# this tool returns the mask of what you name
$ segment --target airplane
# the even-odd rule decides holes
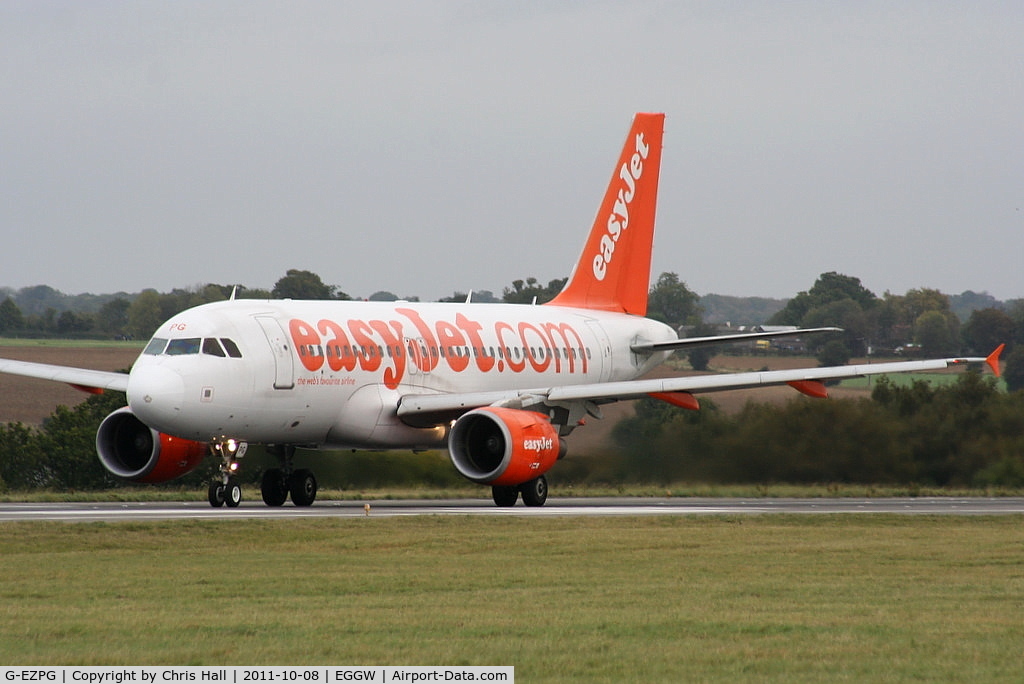
[[[95,444],[102,465],[117,478],[140,483],[161,483],[191,472],[208,454],[220,459],[219,472],[207,491],[211,506],[238,506],[243,496],[237,475],[249,444],[264,444],[280,464],[262,474],[261,493],[266,505],[312,506],[319,488],[313,471],[293,468],[295,449],[447,449],[454,468],[468,480],[488,487],[497,506],[543,506],[549,494],[545,475],[567,451],[565,438],[589,416],[600,418],[602,404],[651,396],[686,409],[699,410],[698,393],[786,384],[814,398],[827,396],[824,380],[938,369],[986,361],[998,376],[1001,347],[986,358],[956,358],[689,377],[640,379],[678,350],[693,346],[839,330],[824,328],[680,339],[672,327],[646,317],[665,114],[640,113],[635,116],[584,247],[562,292],[543,305],[230,299],[185,310],[161,325],[127,374],[0,359],[0,372],[64,382],[87,391],[125,391],[128,405],[109,414],[99,426]]]

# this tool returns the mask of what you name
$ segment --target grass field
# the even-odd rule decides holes
[[[905,517],[872,515],[808,517],[510,518],[429,517],[374,519],[88,524],[25,523],[0,526],[0,662],[22,664],[390,664],[515,665],[518,681],[1019,681],[1024,672],[1019,652],[1024,636],[1024,531],[1019,517]]]

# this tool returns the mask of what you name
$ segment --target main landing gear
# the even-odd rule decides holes
[[[492,486],[492,497],[495,504],[500,507],[512,507],[516,505],[518,499],[521,493],[524,504],[529,507],[538,507],[543,506],[547,499],[548,489],[546,478],[542,475],[518,486]]]
[[[318,486],[314,474],[308,469],[293,469],[292,464],[295,448],[291,446],[276,446],[269,449],[281,461],[281,467],[268,470],[262,475],[261,492],[264,503],[272,507],[282,506],[290,496],[295,506],[304,507],[312,505],[316,497]],[[240,484],[235,476],[239,468],[239,461],[247,452],[247,443],[233,440],[212,443],[213,454],[221,459],[218,477],[209,485],[208,496],[210,505],[214,507],[226,506],[235,508],[240,504],[242,497]]]
[[[311,506],[316,498],[317,490],[317,480],[311,471],[307,469],[293,469],[292,464],[295,448],[291,446],[278,446],[271,449],[281,462],[281,467],[268,470],[264,473],[261,484],[261,490],[263,501],[267,506],[276,507],[282,506],[290,495],[295,506],[302,507]]]
[[[283,469],[271,469],[264,473],[261,484],[261,490],[263,501],[267,506],[276,507],[282,506],[290,494],[294,505],[301,507],[313,505],[317,491],[317,482],[312,472],[306,469],[299,469],[287,474]]]

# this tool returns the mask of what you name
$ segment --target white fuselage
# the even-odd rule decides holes
[[[664,359],[667,353],[637,355],[630,350],[630,344],[676,339],[670,327],[639,316],[548,306],[390,302],[280,301],[234,300],[194,307],[163,324],[130,373],[128,395],[131,410],[149,426],[167,434],[198,441],[230,438],[249,442],[359,448],[401,448],[434,447],[444,443],[448,426],[443,423],[427,428],[407,426],[395,413],[403,395],[521,390],[635,379]]]

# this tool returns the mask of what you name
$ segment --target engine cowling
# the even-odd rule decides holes
[[[97,433],[96,446],[100,460],[106,470],[117,477],[134,482],[149,483],[162,483],[176,478],[196,469],[208,452],[208,444],[176,438],[153,430],[140,421],[127,406],[110,414],[102,422]]]
[[[452,427],[449,437],[449,451],[452,462],[461,475],[474,482],[498,486],[515,486],[535,479],[550,469],[563,452],[563,444],[555,428],[544,414],[516,409],[485,407],[468,412],[459,418]]]

